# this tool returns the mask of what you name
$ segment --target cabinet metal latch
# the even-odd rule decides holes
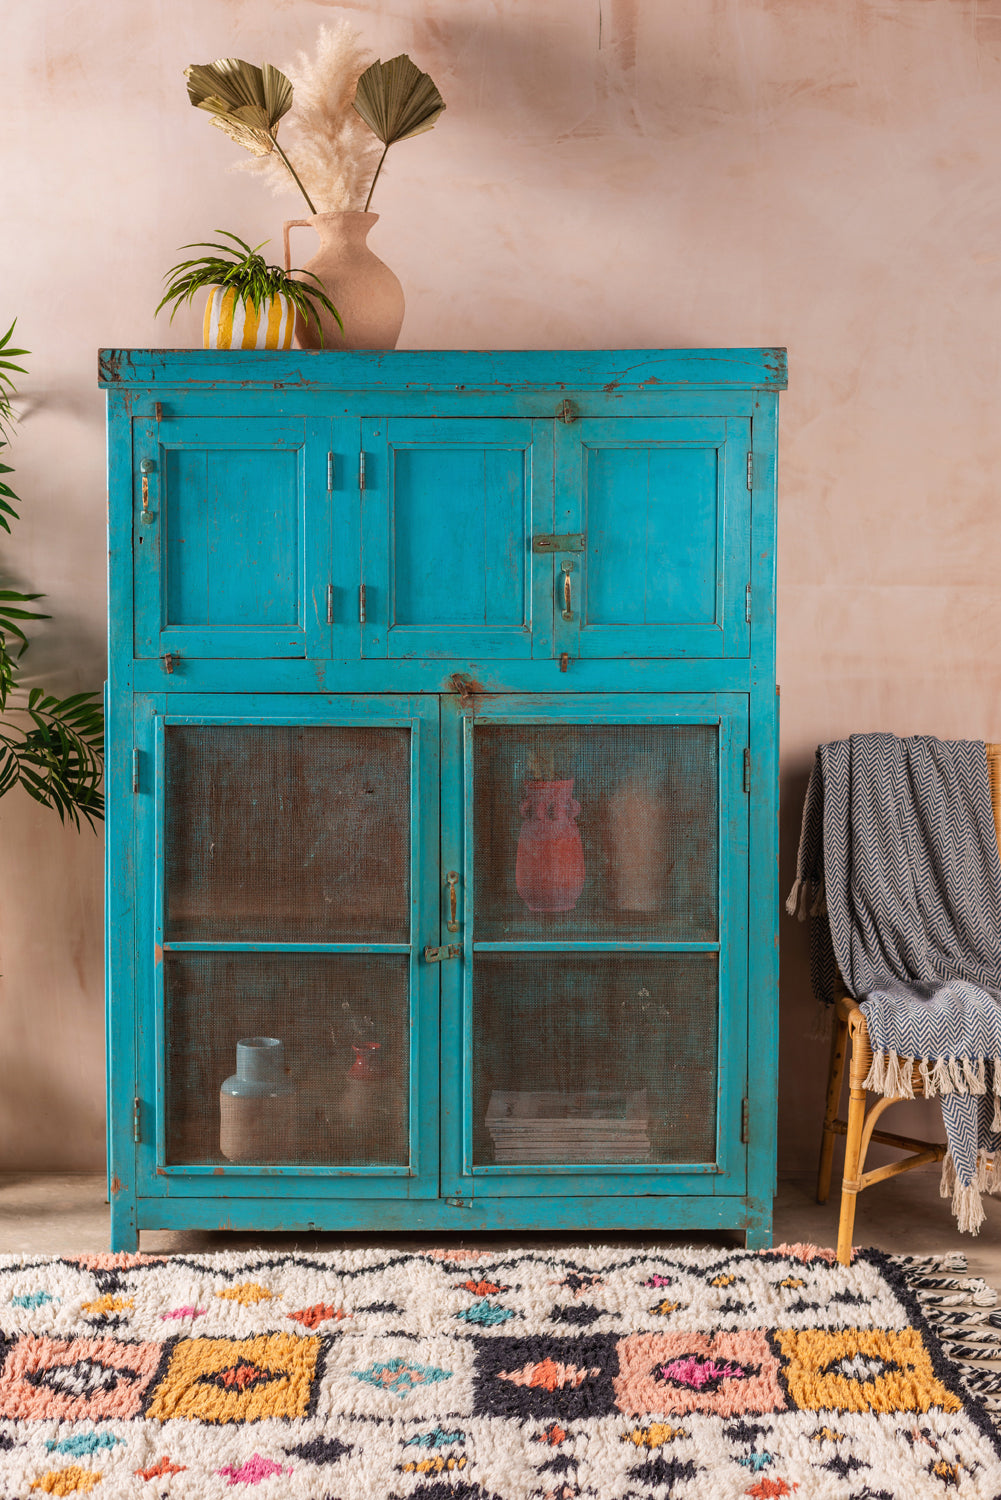
[[[749,1102],[746,1097],[742,1100],[741,1119],[741,1144],[749,1144]]]
[[[163,661],[164,669],[167,674],[173,674],[175,670],[175,666],[179,658],[179,653],[168,652],[163,655]]]
[[[557,419],[568,425],[576,421],[578,416],[578,409],[574,402],[568,399],[564,399],[558,408],[556,413]]]
[[[472,1200],[467,1200],[456,1197],[449,1197],[445,1200],[447,1205],[462,1209],[470,1209],[474,1206]]]
[[[141,1143],[141,1101],[139,1097],[135,1097],[133,1107],[133,1134],[135,1143]]]
[[[575,533],[573,534],[543,534],[535,535],[532,540],[532,550],[536,553],[576,552],[583,552],[585,547],[586,533]]]
[[[424,947],[424,960],[429,963],[438,963],[461,957],[463,952],[461,943],[452,943],[445,946],[437,947],[430,945]]]

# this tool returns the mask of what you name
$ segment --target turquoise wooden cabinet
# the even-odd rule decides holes
[[[115,350],[100,356],[109,407],[110,589],[108,900],[109,1170],[113,1249],[135,1249],[141,1228],[494,1230],[737,1229],[752,1247],[770,1243],[775,1153],[777,699],[773,668],[776,410],[786,368],[783,350],[341,354]]]

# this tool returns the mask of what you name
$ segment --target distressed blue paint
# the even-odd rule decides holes
[[[352,354],[104,351],[100,368],[109,399],[108,972],[109,1175],[114,1249],[135,1248],[139,1227],[434,1229],[739,1229],[754,1248],[770,1242],[775,1150],[777,704],[774,681],[774,556],[777,393],[786,383],[782,350]],[[156,746],[165,724],[403,724],[411,728],[411,942],[161,942],[162,774]],[[471,749],[475,722],[717,725],[719,752],[719,930],[617,940],[474,941]],[[164,1159],[162,952],[407,955],[410,963],[410,1164],[402,1167],[168,1165]],[[715,1160],[662,1165],[473,1166],[471,986],[478,959],[510,953],[527,965],[559,953],[720,954]],[[586,532],[584,554],[533,553],[533,534]],[[425,964],[423,946],[463,941],[462,961]],[[448,871],[458,871],[458,935],[448,932]],[[562,561],[572,561],[572,620],[563,620]],[[141,458],[150,458],[148,523],[142,522]],[[554,420],[564,397],[579,410],[574,424]],[[739,1139],[743,1096],[749,1097],[750,1142]],[[751,746],[752,794],[743,791],[743,751]],[[141,1143],[132,1142],[133,1097],[140,1097]],[[139,793],[132,793],[132,748],[139,748]],[[754,447],[753,494],[747,489],[746,454]],[[746,584],[752,584],[753,624],[744,619]],[[366,622],[359,620],[359,585],[366,584]]]

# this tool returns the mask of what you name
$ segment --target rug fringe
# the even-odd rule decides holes
[[[981,1404],[995,1423],[1001,1416],[1001,1311],[995,1311],[999,1294],[982,1278],[944,1275],[946,1257],[930,1257],[938,1265],[924,1266],[920,1257],[890,1257],[900,1268],[906,1282],[917,1298],[930,1327],[940,1342],[944,1356],[955,1365],[965,1387]],[[962,1264],[948,1267],[957,1270],[967,1269],[965,1256],[956,1256]],[[943,1184],[948,1183],[948,1174],[943,1173]],[[978,1193],[976,1182],[971,1190]]]

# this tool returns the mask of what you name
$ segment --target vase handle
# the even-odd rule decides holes
[[[291,271],[291,261],[289,231],[293,227],[313,227],[310,219],[285,221],[283,228],[284,262],[284,268],[287,273]]]

